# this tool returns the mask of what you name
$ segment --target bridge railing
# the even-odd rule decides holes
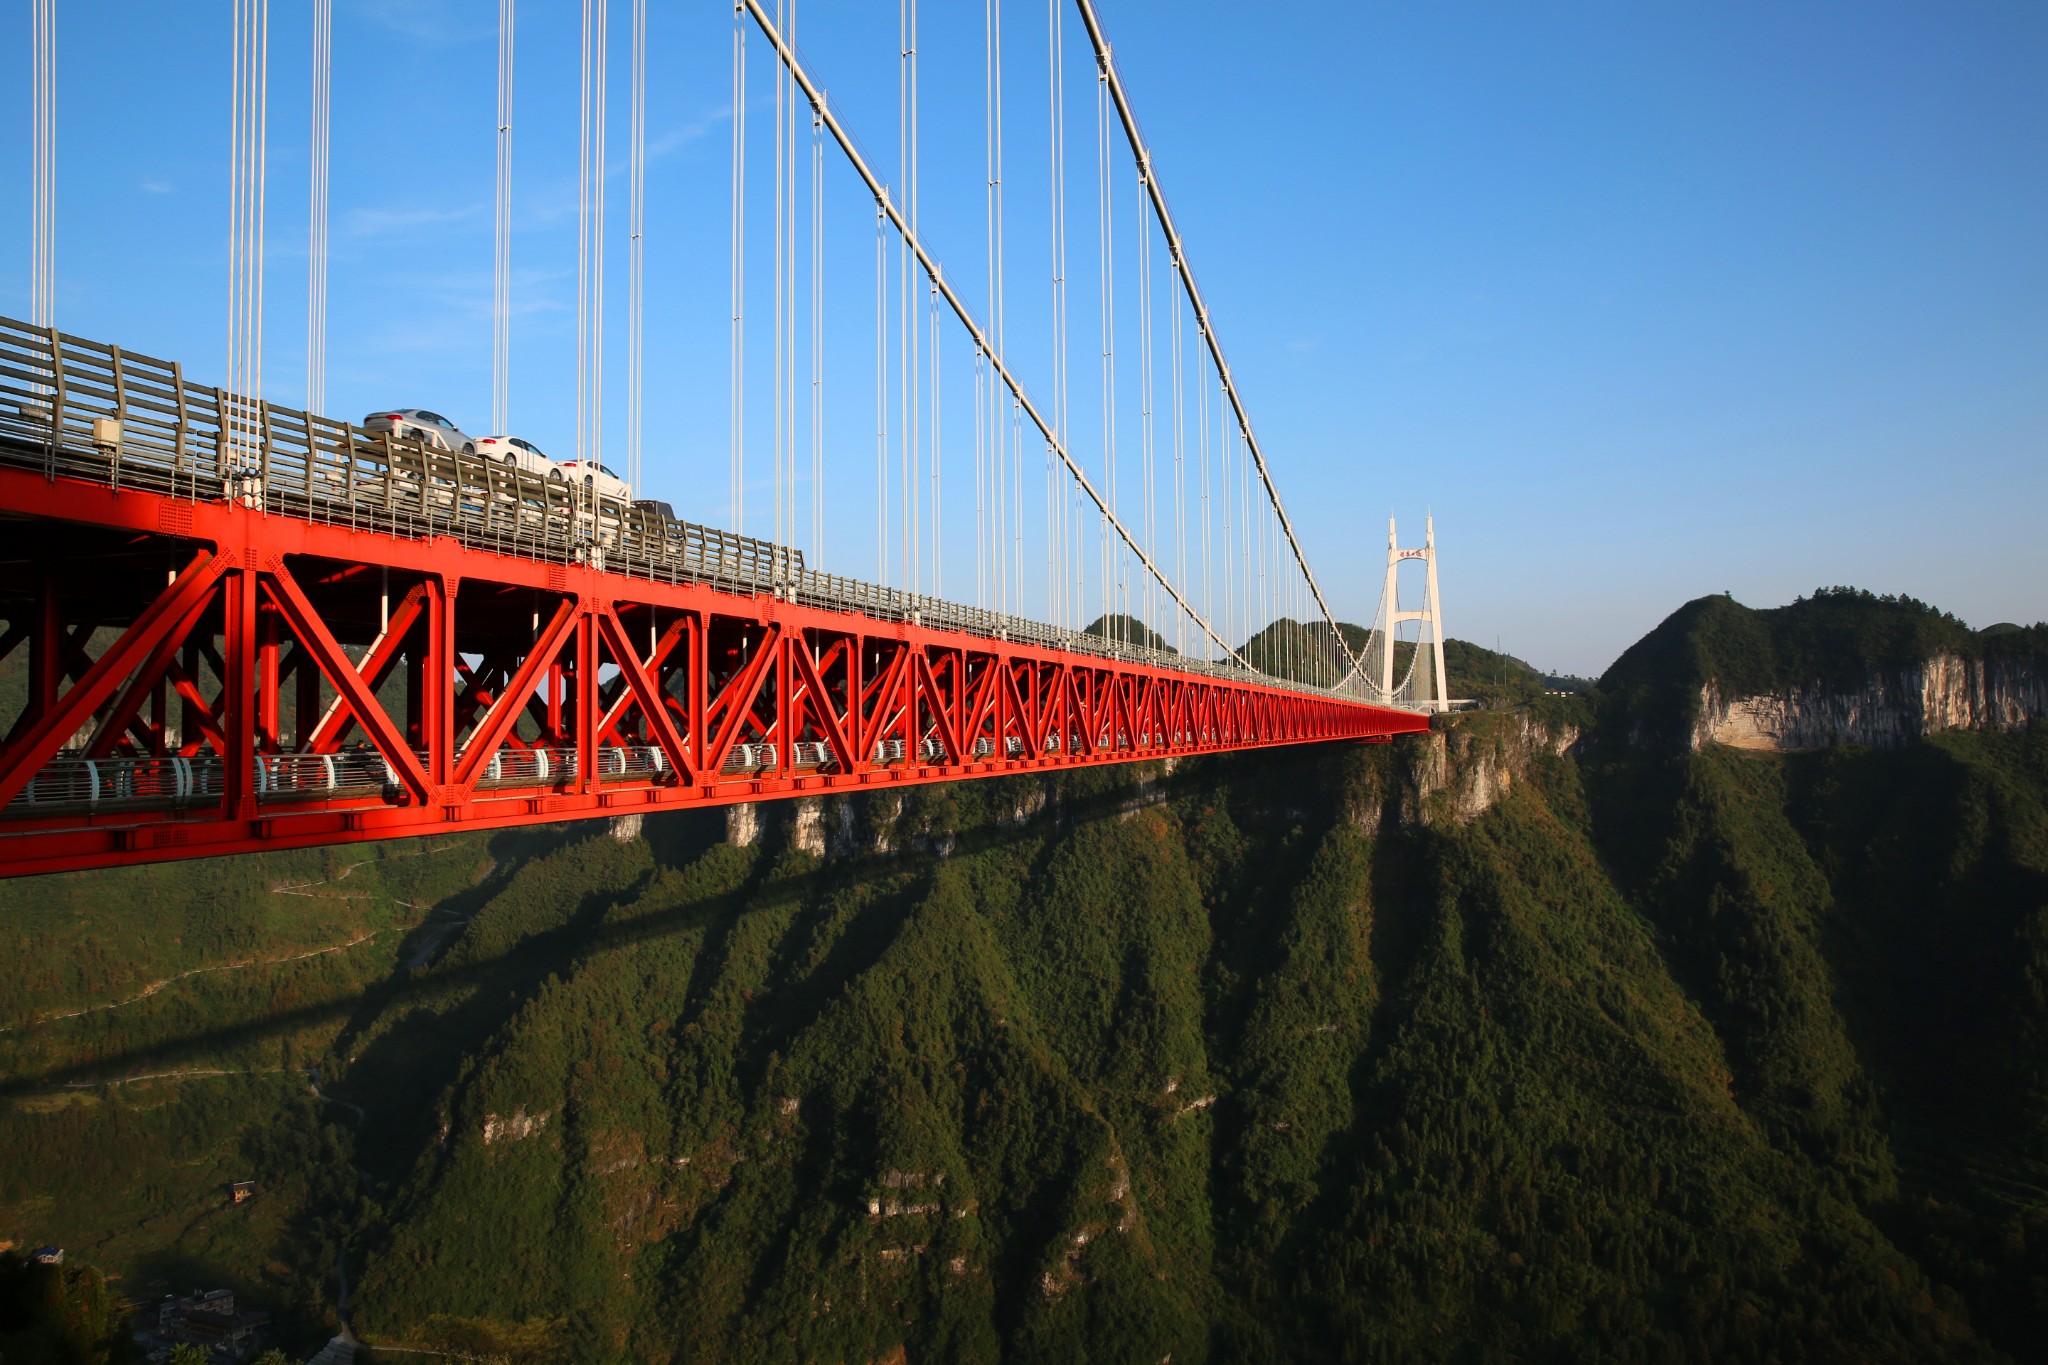
[[[811,569],[798,549],[662,515],[655,509],[598,495],[593,488],[381,432],[236,395],[188,380],[178,364],[0,316],[0,462],[193,500],[233,500],[268,511],[407,537],[448,535],[476,547],[552,562],[581,563],[653,581],[700,583],[742,594],[762,594],[875,618],[1322,695],[1331,688],[1118,640]],[[1369,700],[1355,685],[1341,694]]]

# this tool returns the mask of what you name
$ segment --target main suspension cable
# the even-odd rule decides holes
[[[1093,0],[1074,0],[1122,122],[1127,141],[1146,185],[1149,199],[1169,247],[1176,270],[1201,329],[1220,380],[1222,392],[1245,443],[1246,451],[1277,517],[1280,529],[1318,607],[1334,634],[1337,620],[1323,595],[1285,509],[1268,464],[1250,424],[1248,412],[1235,385],[1197,285],[1117,68]]]
[[[901,209],[889,200],[887,192],[847,130],[759,0],[738,0],[772,44],[779,60],[822,114],[826,128],[876,201],[882,215],[905,243],[919,268],[932,280],[942,299],[969,334],[970,341],[982,347],[1020,414],[1029,419],[1046,443],[1048,458],[1066,471],[1077,499],[1084,499],[1102,513],[1109,509],[1100,491],[1076,461],[1045,412],[1034,403],[1004,359],[990,348],[989,338],[920,239],[912,231]],[[1179,588],[1166,580],[1160,567],[1118,518],[1110,517],[1110,525],[1148,573],[1155,575],[1180,610],[1195,611]],[[1225,642],[1204,616],[1196,616],[1196,624],[1242,666],[1248,667],[1235,648]]]

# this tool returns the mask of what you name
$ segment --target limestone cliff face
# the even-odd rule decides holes
[[[1441,718],[1429,734],[1397,739],[1385,777],[1367,781],[1350,794],[1345,805],[1351,822],[1370,828],[1391,824],[1407,827],[1448,823],[1468,825],[1498,804],[1538,761],[1563,755],[1579,742],[1582,730],[1575,724],[1542,720],[1525,711],[1464,713]]]
[[[1860,688],[1845,690],[1812,685],[1750,696],[1727,696],[1713,680],[1703,686],[1689,746],[1696,751],[1713,742],[1739,748],[1786,751],[1850,744],[1881,748],[1897,747],[1946,730],[1970,728],[2014,729],[2048,714],[2048,676],[2025,659],[1970,659],[1939,654],[1916,666],[1870,673]]]

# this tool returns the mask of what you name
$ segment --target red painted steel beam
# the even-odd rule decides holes
[[[103,610],[118,639],[88,663],[85,606],[48,591],[33,622],[10,621],[9,641],[27,640],[40,670],[29,713],[0,751],[0,876],[852,791],[1327,739],[1378,739],[1427,728],[1426,717],[1319,694],[969,635],[690,583],[672,584],[479,549],[445,537],[409,538],[252,510],[230,502],[191,502],[0,466],[0,509],[79,539],[109,533],[185,566],[166,589],[137,591],[132,605]],[[181,736],[187,753],[225,757],[224,792],[174,808],[5,806],[89,722],[101,727],[91,755],[113,763],[144,703],[175,686],[200,733]],[[360,725],[401,781],[397,797],[361,789],[280,801],[256,765],[334,764],[346,726]],[[537,743],[575,751],[574,779],[485,778],[492,755]],[[402,657],[415,685],[408,716],[388,712],[377,695]],[[737,744],[773,743],[776,757],[726,773]],[[282,687],[298,692],[296,747],[283,753]],[[619,739],[666,759],[619,776]],[[201,658],[226,685],[210,705],[189,670]],[[379,638],[383,582],[405,591]],[[832,760],[822,769],[792,746],[823,742]],[[876,763],[877,744],[901,739],[903,758]],[[337,696],[316,724],[320,676]],[[631,642],[660,623],[645,655]]]

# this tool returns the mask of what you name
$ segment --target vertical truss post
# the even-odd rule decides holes
[[[256,694],[256,714],[255,731],[260,749],[275,753],[279,747],[280,722],[279,617],[276,609],[267,603],[258,602],[256,606],[257,633],[255,682]]]
[[[599,702],[597,691],[597,667],[598,633],[594,616],[587,603],[580,606],[576,628],[573,690],[575,742],[578,753],[578,789],[587,794],[598,790],[598,765],[601,756],[597,741]]]
[[[225,611],[223,691],[220,707],[225,750],[223,754],[225,808],[230,819],[253,820],[257,807],[253,773],[257,736],[255,698],[257,656],[257,575],[252,563],[254,553],[244,550],[229,573],[223,600]]]
[[[421,745],[427,752],[427,770],[430,780],[439,787],[452,781],[455,726],[455,691],[457,655],[454,649],[456,597],[460,580],[452,576],[429,578],[426,631],[424,709]]]

